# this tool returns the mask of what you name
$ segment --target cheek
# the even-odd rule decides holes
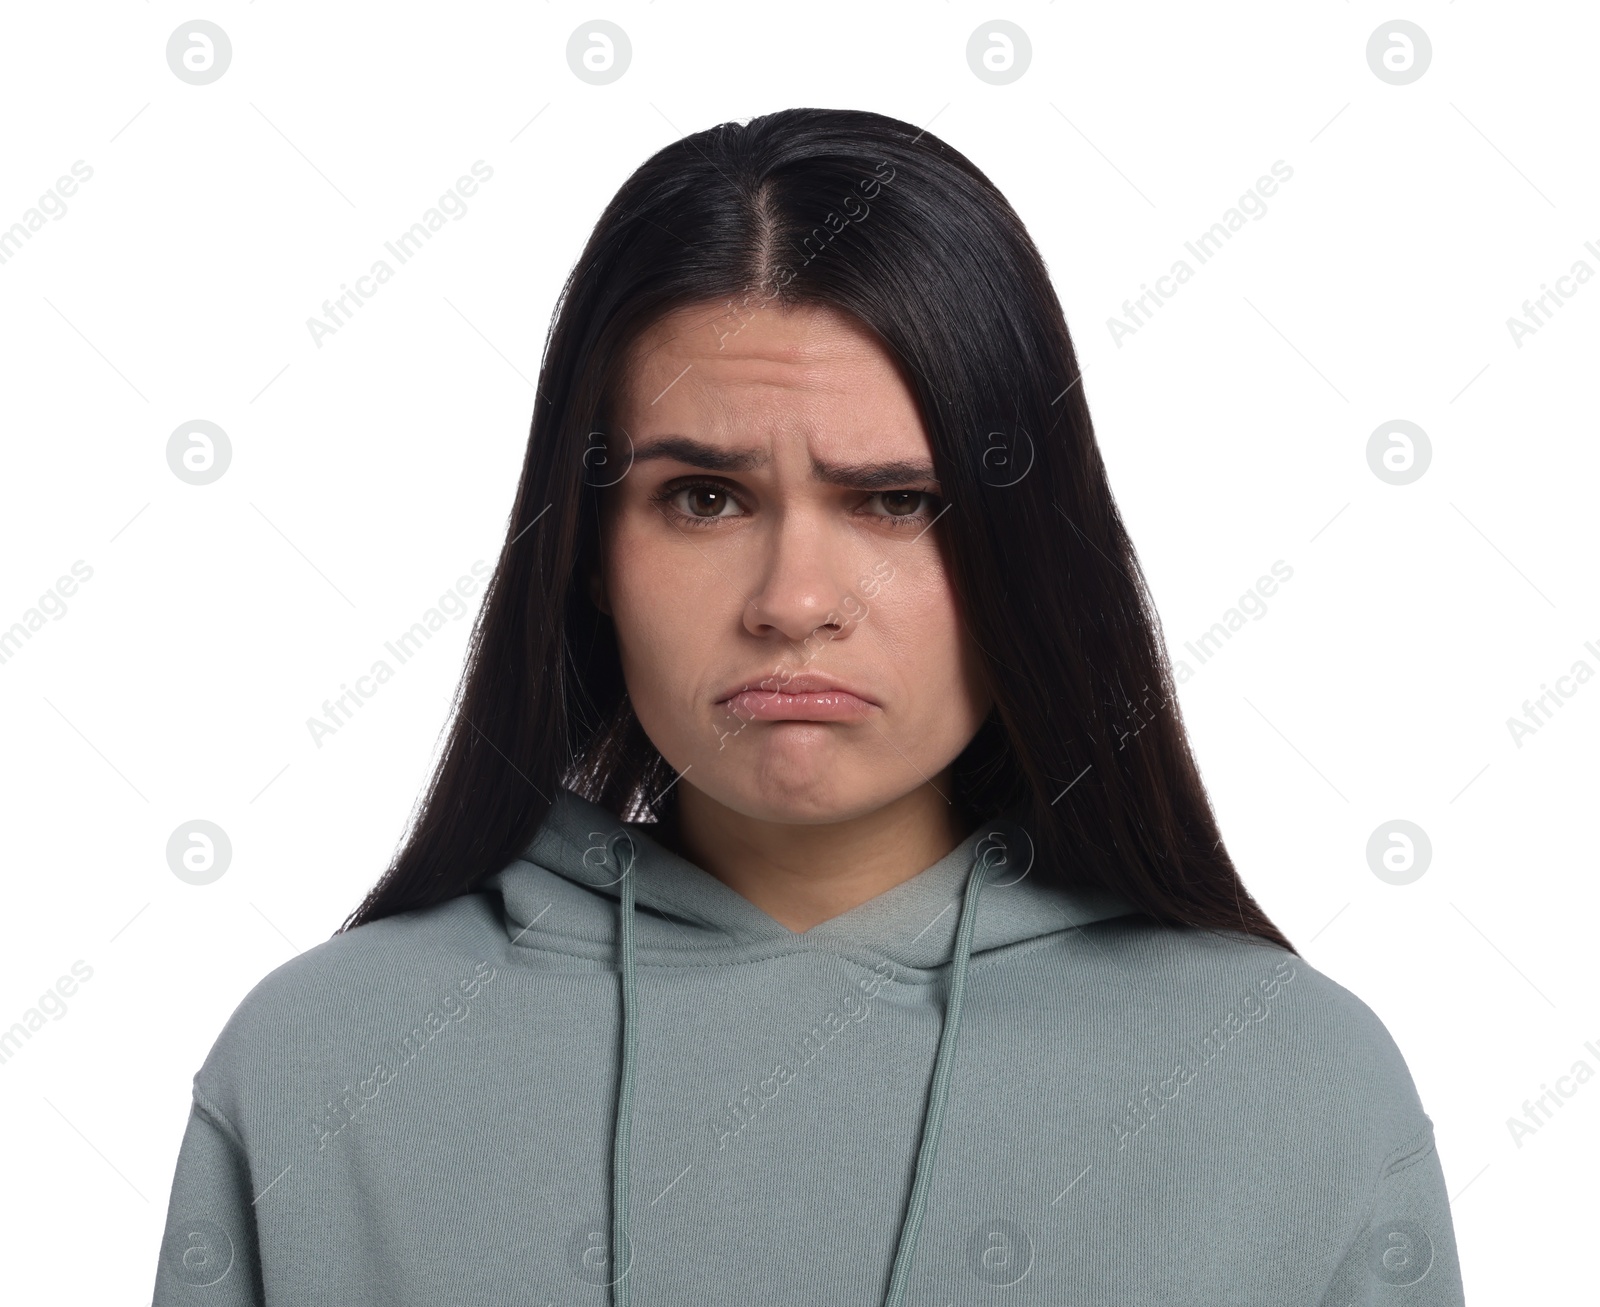
[[[703,658],[708,647],[708,633],[726,619],[728,583],[701,562],[685,560],[678,551],[662,549],[659,542],[620,523],[610,538],[606,556],[606,588],[630,692],[637,702],[644,694],[693,677],[696,658]]]
[[[861,633],[870,631],[900,687],[901,701],[909,716],[955,725],[957,719],[982,718],[989,706],[980,671],[978,650],[967,633],[957,597],[942,567],[916,568],[902,567],[874,598],[863,600],[867,612],[860,624]]]
[[[667,579],[660,574],[659,555],[619,533],[607,555],[606,586],[614,621],[623,651],[645,647],[664,632],[660,629],[674,606],[671,602],[672,592],[666,585]]]

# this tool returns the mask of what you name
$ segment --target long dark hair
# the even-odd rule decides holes
[[[660,820],[674,801],[674,773],[643,732],[628,702],[612,622],[593,605],[586,584],[598,547],[598,495],[626,469],[626,437],[612,420],[629,348],[644,328],[677,307],[724,304],[732,322],[767,305],[822,304],[846,312],[877,334],[918,400],[947,507],[937,526],[961,608],[979,647],[995,708],[955,764],[956,800],[980,822],[1010,811],[1034,839],[1035,874],[1057,884],[1110,890],[1167,926],[1243,933],[1295,951],[1243,886],[1222,841],[1182,724],[1158,619],[1106,477],[1063,313],[1037,249],[1006,199],[966,157],[925,130],[870,111],[791,109],[703,130],[661,149],[628,178],[604,212],[565,284],[546,343],[527,451],[505,540],[475,624],[444,750],[393,863],[340,930],[467,894],[526,849],[562,784],[628,820]]]

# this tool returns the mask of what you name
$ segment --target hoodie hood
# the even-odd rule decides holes
[[[819,949],[862,960],[870,957],[923,971],[950,965],[941,1035],[926,1097],[913,1182],[904,1210],[884,1307],[900,1307],[908,1280],[938,1149],[960,1029],[967,963],[974,952],[995,950],[1129,911],[1110,896],[1065,895],[1032,880],[1033,847],[1023,828],[1010,819],[985,823],[936,864],[873,899],[804,932],[790,931],[711,874],[664,848],[641,824],[622,821],[565,789],[523,857],[490,881],[501,893],[515,944],[552,916],[548,929],[591,945],[613,939],[620,978],[620,1070],[613,1124],[610,1266],[624,1268],[611,1283],[613,1307],[629,1307],[631,1250],[629,1234],[631,1123],[639,1038],[636,963],[728,961],[728,950],[754,955],[768,950]],[[995,885],[979,915],[980,893],[992,880]]]
[[[983,953],[1136,911],[1132,905],[1112,895],[1044,884],[1027,831],[1009,817],[986,822],[930,867],[869,901],[803,932],[791,931],[709,872],[666,848],[651,835],[651,824],[622,821],[605,809],[563,788],[544,823],[521,857],[485,883],[501,895],[508,933],[521,944],[561,939],[566,950],[614,960],[623,879],[611,843],[621,834],[632,839],[637,957],[654,965],[708,965],[801,949],[823,950],[868,963],[884,960],[913,971],[936,970],[953,961],[962,898],[973,866],[982,857],[990,862],[971,942],[971,954]]]

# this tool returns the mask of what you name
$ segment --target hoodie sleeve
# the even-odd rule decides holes
[[[1422,1130],[1383,1159],[1363,1225],[1354,1233],[1319,1307],[1463,1307],[1464,1297],[1448,1195],[1430,1120]]]
[[[251,1176],[239,1134],[218,1109],[205,1103],[197,1088],[179,1153],[159,1258],[152,1307],[265,1307],[260,1271]]]

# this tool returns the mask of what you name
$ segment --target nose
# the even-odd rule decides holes
[[[846,542],[835,537],[818,514],[792,510],[784,511],[761,540],[756,584],[746,603],[743,616],[744,628],[755,635],[770,639],[775,633],[799,644],[820,631],[822,639],[842,639],[852,628],[851,614],[862,611],[850,588],[850,551]]]

